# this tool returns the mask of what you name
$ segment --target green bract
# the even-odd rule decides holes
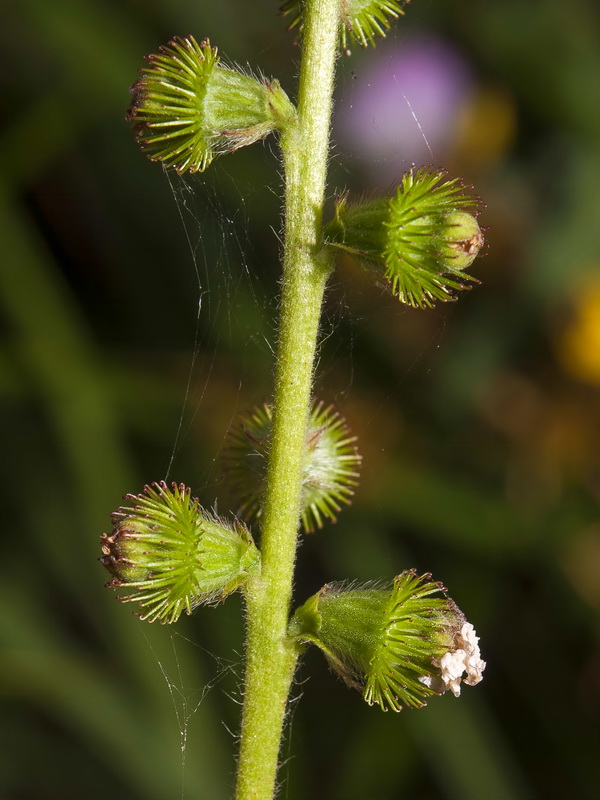
[[[404,13],[402,9],[402,3],[397,0],[341,0],[340,8],[341,26],[341,40],[343,49],[347,50],[349,40],[355,42],[364,47],[375,44],[376,37],[384,37],[389,29],[392,21]],[[290,29],[296,27],[302,30],[304,0],[288,0],[281,6],[282,14],[291,16]]]
[[[148,621],[175,622],[184,610],[188,615],[197,605],[218,601],[242,585],[249,576],[260,569],[260,556],[247,529],[240,522],[230,524],[209,514],[200,507],[196,499],[191,498],[189,488],[174,484],[170,487],[161,482],[146,487],[141,495],[127,495],[125,499],[135,502],[134,507],[121,507],[113,515],[113,532],[102,536],[102,563],[114,578],[106,585],[115,588],[126,587],[128,594],[118,597],[124,602],[139,602],[141,618]]]
[[[476,218],[480,200],[467,194],[459,179],[447,179],[443,171],[420,168],[405,174],[394,196],[351,205],[344,196],[338,200],[334,219],[325,228],[326,245],[338,251],[348,253],[364,264],[381,269],[394,294],[403,302],[414,307],[431,307],[436,300],[446,301],[454,299],[453,291],[467,288],[465,281],[477,281],[464,272],[473,262],[483,245],[484,238]]]
[[[443,585],[431,581],[429,573],[418,577],[415,570],[408,570],[395,578],[391,587],[367,586],[363,588],[333,584],[327,585],[297,610],[290,623],[289,634],[298,642],[316,644],[325,654],[331,666],[351,686],[359,689],[369,704],[377,704],[384,710],[400,711],[404,707],[422,708],[430,696],[443,693],[448,687],[458,696],[461,680],[470,685],[480,682],[485,663],[481,660],[474,631],[454,602],[446,597]]]
[[[157,54],[148,56],[149,66],[141,70],[141,76],[132,88],[133,99],[127,117],[133,122],[140,145],[149,158],[174,168],[178,173],[203,171],[218,154],[232,151],[261,139],[274,130],[283,130],[296,111],[278,81],[258,80],[237,70],[223,66],[207,39],[198,44],[192,36],[185,38],[175,38]]]
[[[350,504],[356,486],[361,458],[356,449],[356,437],[351,435],[344,419],[333,407],[320,402],[312,408],[307,428],[301,499],[301,517],[304,530],[308,533],[322,527],[326,518],[334,522],[342,504]],[[238,516],[248,521],[261,516],[262,504],[265,489],[267,460],[272,422],[272,406],[266,403],[241,416],[240,424],[230,432],[228,446],[224,455],[224,468],[227,474],[229,486],[239,500]]]

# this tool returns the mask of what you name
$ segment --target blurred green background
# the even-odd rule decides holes
[[[595,1],[414,0],[393,33],[379,48],[340,59],[331,189],[384,190],[418,157],[464,177],[484,199],[489,253],[473,267],[482,284],[455,303],[424,312],[405,309],[344,262],[333,278],[325,309],[316,394],[337,405],[360,438],[364,477],[353,505],[335,525],[303,541],[296,591],[300,602],[328,580],[386,578],[412,566],[440,578],[477,628],[488,667],[481,686],[432,701],[426,710],[392,715],[368,707],[329,672],[318,652],[308,654],[299,673],[286,733],[281,797],[287,800],[501,800],[599,798],[600,611],[600,20]],[[216,610],[201,609],[172,629],[140,623],[104,589],[98,539],[123,494],[163,478],[185,481],[205,506],[232,509],[217,461],[235,414],[270,395],[277,309],[280,204],[275,142],[217,160],[206,175],[180,179],[141,157],[123,115],[141,58],[176,34],[210,38],[232,60],[275,75],[293,95],[299,54],[274,1],[25,0],[1,5],[0,362],[3,541],[0,584],[0,796],[5,800],[223,800],[231,796],[239,710],[243,616],[237,596]],[[389,87],[406,82],[406,104]],[[391,106],[415,113],[395,121]]]

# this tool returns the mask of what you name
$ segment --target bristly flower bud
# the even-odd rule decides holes
[[[344,196],[338,200],[335,217],[325,228],[325,243],[333,249],[350,254],[363,264],[382,271],[393,293],[401,302],[414,307],[432,307],[436,300],[446,301],[454,299],[453,291],[467,288],[464,281],[478,281],[464,272],[473,262],[485,241],[476,218],[480,200],[466,193],[459,179],[447,180],[443,171],[420,168],[405,174],[394,196],[351,205]]]
[[[317,528],[322,528],[326,519],[334,522],[342,504],[350,504],[356,486],[361,459],[355,444],[357,438],[351,435],[344,419],[332,406],[320,402],[311,409],[306,437],[301,502],[301,518],[304,531],[311,534]],[[266,482],[267,461],[272,423],[272,406],[266,403],[241,416],[241,424],[232,429],[224,456],[224,466],[230,487],[240,502],[237,514],[247,521],[260,518]]]
[[[141,619],[166,623],[175,622],[184,610],[189,615],[197,605],[217,602],[242,585],[248,577],[260,570],[260,555],[247,528],[237,521],[231,524],[208,514],[185,486],[160,482],[146,487],[140,495],[127,495],[125,499],[134,502],[133,507],[121,507],[113,515],[113,532],[101,536],[102,556],[100,560],[114,578],[105,586],[124,589],[129,593],[119,597],[123,602],[139,602]]]
[[[138,142],[149,158],[174,168],[178,173],[203,171],[218,154],[232,151],[266,137],[271,131],[283,129],[295,115],[295,109],[277,81],[259,80],[238,70],[223,66],[207,38],[198,44],[192,36],[185,38],[176,37],[157,54],[148,56],[149,65],[141,70],[141,76],[132,87],[132,101],[127,117],[134,125]]]
[[[341,42],[343,50],[349,54],[348,47],[349,41],[353,41],[364,47],[375,44],[376,37],[385,37],[391,25],[391,21],[403,15],[402,4],[399,0],[341,0],[340,6],[341,28]],[[286,0],[281,7],[282,15],[291,17],[289,29],[297,28],[301,31],[303,22],[303,13],[305,0]]]
[[[312,643],[321,648],[333,669],[351,686],[359,689],[369,704],[377,704],[384,710],[400,711],[404,707],[420,708],[426,705],[427,698],[450,689],[456,697],[460,695],[461,682],[475,686],[481,679],[486,664],[481,660],[476,632],[452,600],[447,598],[443,584],[431,582],[429,573],[418,577],[415,570],[408,570],[396,577],[391,587],[327,585],[296,611],[289,625],[289,635],[300,643]]]

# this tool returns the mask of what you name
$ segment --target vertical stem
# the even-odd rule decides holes
[[[331,259],[320,251],[322,210],[324,198],[335,57],[338,42],[340,0],[307,0],[304,7],[303,53],[300,76],[297,120],[281,137],[286,182],[285,244],[279,336],[275,380],[272,438],[261,537],[262,573],[246,587],[247,617],[246,678],[236,800],[270,800],[274,795],[280,742],[288,695],[298,655],[286,638],[290,605],[300,509],[301,480],[319,322],[324,289],[331,270]]]

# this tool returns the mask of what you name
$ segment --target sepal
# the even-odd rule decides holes
[[[328,584],[294,613],[288,629],[290,637],[300,645],[313,643],[323,651],[333,669],[352,687],[359,689],[367,703],[379,705],[383,710],[399,711],[404,707],[420,708],[426,705],[427,698],[451,690],[456,697],[460,694],[461,681],[472,686],[481,681],[485,663],[481,660],[476,633],[453,601],[447,597],[443,585],[431,581],[429,574],[418,576],[415,570],[408,570],[396,577],[391,586],[368,585],[363,587]]]
[[[393,21],[403,14],[402,3],[397,0],[343,0],[340,5],[341,29],[341,44],[344,51],[349,54],[348,48],[351,41],[365,47],[369,45],[375,46],[376,37],[385,37]],[[287,0],[281,7],[282,15],[290,17],[289,29],[298,28],[301,32],[303,24],[303,15],[305,0]]]
[[[141,76],[132,87],[132,100],[127,117],[133,124],[140,147],[150,159],[174,168],[178,173],[203,171],[217,155],[235,150],[265,137],[274,130],[283,130],[295,116],[294,107],[277,80],[257,79],[238,70],[221,65],[217,51],[206,38],[199,44],[191,35],[186,38],[176,37],[156,54],[148,56],[148,66],[140,70]]]
[[[356,446],[356,437],[352,436],[344,419],[332,406],[320,402],[312,406],[306,435],[301,501],[301,520],[305,532],[310,533],[323,527],[325,520],[334,522],[343,506],[351,503],[358,477],[361,459]],[[236,514],[246,521],[260,518],[266,483],[267,461],[272,424],[272,406],[266,402],[241,416],[240,423],[231,430],[223,459],[223,464],[230,488],[240,503]]]
[[[455,299],[454,291],[468,288],[468,282],[479,282],[465,271],[473,262],[483,246],[484,236],[476,218],[481,204],[479,199],[469,194],[459,179],[447,179],[444,171],[420,168],[411,170],[404,175],[394,195],[360,203],[350,204],[346,196],[338,197],[334,219],[325,227],[325,244],[334,250],[351,255],[368,269],[374,268],[385,277],[392,292],[401,302],[414,307],[432,307],[436,300],[446,301]]]
[[[139,602],[141,619],[166,623],[175,622],[184,610],[188,615],[199,605],[217,602],[241,586],[248,578],[260,570],[260,555],[247,528],[240,522],[229,523],[205,511],[185,486],[160,482],[145,487],[142,494],[125,496],[135,505],[120,508],[112,515],[114,527],[111,534],[103,533],[101,539],[102,556],[100,560],[113,577],[106,585],[127,592],[118,597],[122,602]]]

